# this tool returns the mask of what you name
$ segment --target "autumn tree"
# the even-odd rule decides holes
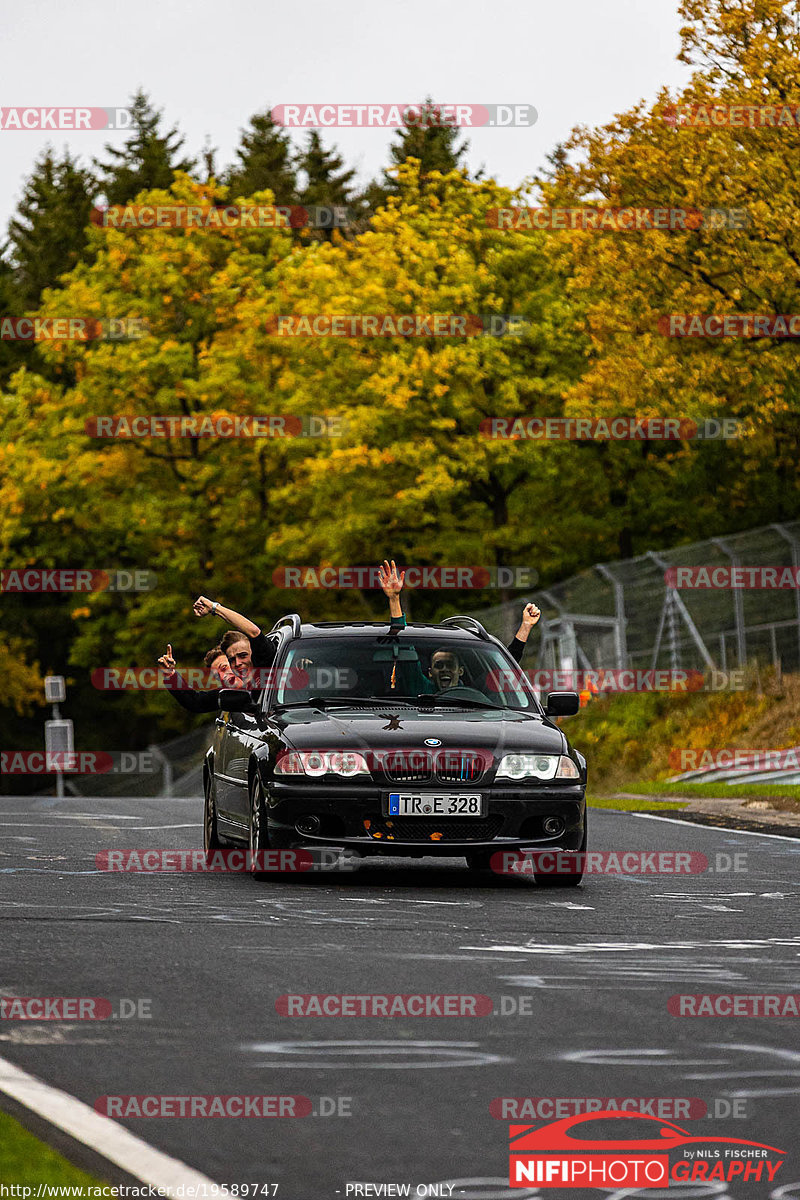
[[[800,147],[800,132],[794,123],[751,129],[746,124],[685,121],[676,114],[689,109],[707,113],[714,106],[773,106],[777,112],[797,93],[797,62],[800,46],[797,5],[778,0],[745,0],[734,6],[723,0],[683,0],[680,10],[683,19],[681,59],[697,68],[688,86],[676,95],[664,90],[653,107],[640,105],[601,128],[576,130],[554,176],[541,184],[546,204],[695,210],[704,217],[694,228],[629,232],[572,231],[550,234],[552,252],[570,278],[569,289],[585,309],[583,325],[591,346],[585,372],[570,391],[568,409],[571,413],[629,413],[686,417],[727,416],[741,419],[746,437],[723,448],[698,448],[708,468],[695,479],[702,495],[715,490],[715,500],[702,503],[703,521],[698,535],[692,505],[663,509],[658,534],[686,539],[796,515],[800,504],[796,466],[800,445],[800,399],[793,341],[778,336],[669,338],[669,314],[796,313],[800,278],[800,234],[796,221],[800,190],[795,165]],[[640,498],[626,484],[627,506],[642,513]]]

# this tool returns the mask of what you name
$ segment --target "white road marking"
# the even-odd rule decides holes
[[[685,826],[690,825],[716,833],[724,833],[730,836],[748,836],[769,838],[783,842],[800,842],[800,837],[795,837],[788,835],[770,834],[770,833],[703,825],[702,823],[663,817],[659,815],[633,812],[625,812],[624,815],[644,819],[648,819]]]
[[[154,826],[137,826],[136,830],[129,831],[137,834],[141,831],[148,831],[167,829],[198,828],[196,821],[191,823],[158,825]],[[52,825],[48,822],[7,822],[3,822],[4,827],[31,827],[52,829]],[[86,827],[80,816],[76,814],[75,818],[79,823],[78,827],[82,829]],[[114,827],[106,824],[103,828],[105,829]],[[73,819],[71,815],[69,819]],[[94,820],[94,816],[90,819]],[[127,829],[130,827],[123,827]]]
[[[0,1090],[73,1138],[92,1149],[136,1179],[155,1188],[169,1189],[184,1185],[204,1185],[202,1195],[219,1186],[214,1181],[178,1160],[154,1148],[109,1118],[100,1114],[70,1094],[49,1085],[42,1080],[29,1074],[7,1060],[0,1058]]]
[[[112,814],[102,813],[75,813],[61,814],[53,813],[48,815],[48,821],[71,819],[76,817],[85,818],[92,818],[96,817],[107,818],[111,818],[119,820],[134,821],[145,819],[141,816],[126,816],[116,813]],[[21,811],[13,811],[4,813],[5,816],[31,816],[31,810],[23,810]]]

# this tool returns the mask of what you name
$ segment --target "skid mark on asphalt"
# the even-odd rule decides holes
[[[239,1048],[247,1054],[267,1055],[264,1059],[251,1065],[258,1068],[319,1069],[341,1070],[346,1069],[426,1069],[483,1066],[512,1061],[508,1058],[482,1051],[479,1043],[447,1041],[332,1040],[328,1041],[284,1041],[245,1043]]]

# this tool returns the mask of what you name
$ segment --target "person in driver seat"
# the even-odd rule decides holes
[[[461,686],[464,673],[464,668],[457,654],[451,650],[441,647],[432,654],[429,673],[432,691],[443,691],[455,687]]]

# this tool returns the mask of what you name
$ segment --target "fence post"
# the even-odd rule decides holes
[[[746,664],[746,636],[742,592],[741,588],[732,588],[733,603],[735,620],[737,643],[737,652],[740,668],[744,668]],[[730,547],[725,539],[719,538],[711,538],[710,542],[728,556],[734,568],[740,565],[739,557]]]
[[[615,665],[619,668],[626,668],[628,664],[628,658],[623,584],[615,577],[608,564],[596,564],[597,571],[611,583],[614,595],[615,605],[616,624],[614,629],[615,651],[617,661]]]
[[[654,648],[654,667],[657,654],[667,605],[674,606],[680,614],[705,663],[711,670],[715,670],[716,666],[685,604],[675,588],[668,588],[665,583],[665,596],[658,639]],[[648,551],[645,555],[653,560],[662,570],[666,570],[670,564],[660,555],[653,551]]]
[[[793,566],[795,573],[795,578],[797,581],[797,573],[800,566],[800,555],[798,552],[798,540],[781,524],[776,523],[771,526],[774,530],[790,544],[792,561]],[[795,595],[798,624],[797,630],[798,634],[798,667],[800,667],[800,587],[795,587]]]

